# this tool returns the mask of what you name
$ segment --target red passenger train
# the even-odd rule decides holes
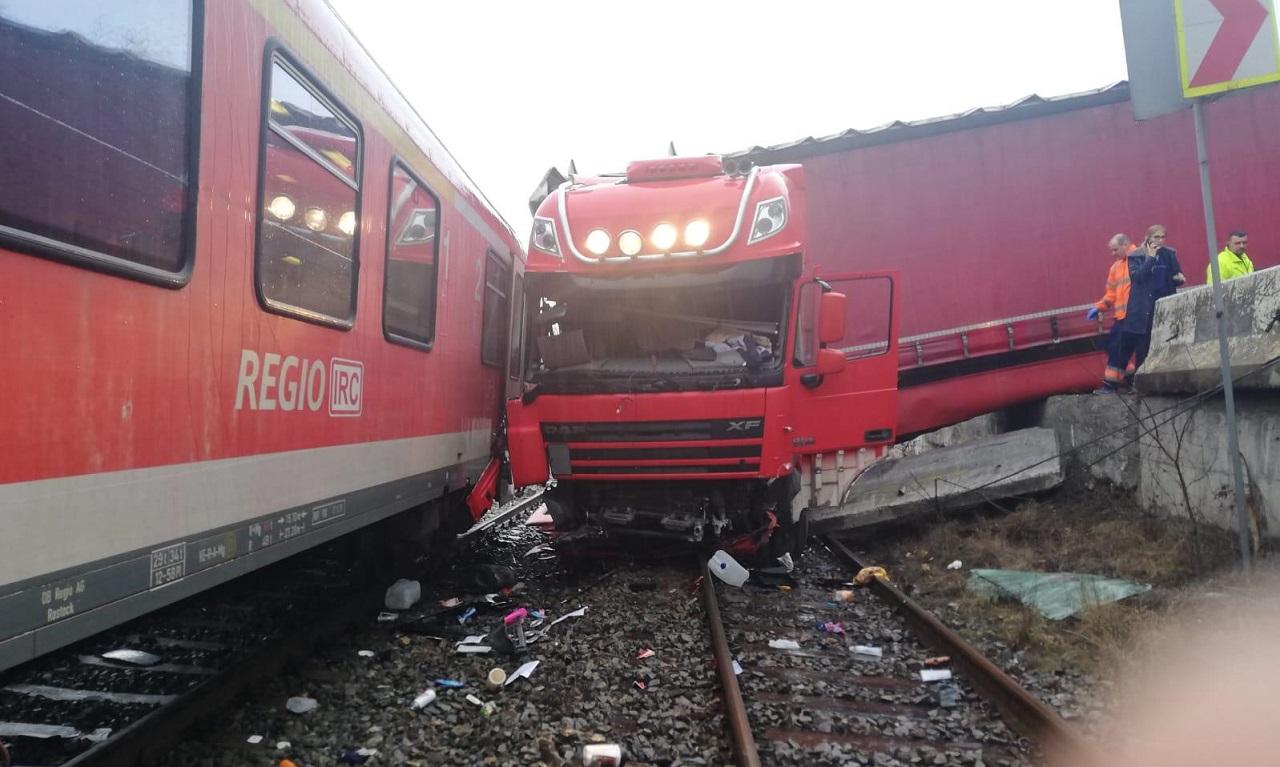
[[[405,536],[427,535],[444,514],[465,510],[462,495],[489,464],[505,388],[510,292],[525,259],[514,235],[332,11],[319,0],[187,0],[140,8],[127,0],[105,0],[89,10],[52,3],[0,3],[0,308],[5,340],[0,377],[0,669],[400,511]]]

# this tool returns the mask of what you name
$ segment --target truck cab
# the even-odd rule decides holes
[[[537,203],[523,288],[513,321],[512,374],[521,382],[520,396],[508,400],[508,441],[513,479],[517,487],[556,479],[547,507],[558,529],[569,535],[677,539],[797,553],[805,537],[806,508],[836,501],[854,475],[895,440],[897,367],[895,274],[818,274],[806,258],[803,169],[796,164],[759,167],[705,155],[632,162],[622,174],[567,178]]]

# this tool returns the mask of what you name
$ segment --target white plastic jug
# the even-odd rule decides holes
[[[723,550],[717,550],[708,561],[708,567],[711,572],[723,581],[735,587],[741,587],[747,580],[749,576],[748,570],[741,565],[731,556]]]

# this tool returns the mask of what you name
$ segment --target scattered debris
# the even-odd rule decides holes
[[[485,704],[478,697],[473,694],[468,694],[465,699],[470,703],[476,706],[482,706]]]
[[[938,687],[936,691],[940,708],[949,708],[957,706],[963,698],[963,691],[957,686],[953,684],[946,684]]]
[[[440,687],[448,689],[459,689],[465,686],[463,682],[457,680],[445,678],[436,679],[434,683]]]
[[[770,648],[782,650],[799,650],[800,646],[798,642],[790,639],[773,639],[768,642]]]
[[[379,623],[395,622],[399,617],[397,613],[382,611],[377,615],[376,620]]]
[[[460,654],[485,654],[489,653],[493,650],[492,646],[479,644],[458,644],[455,651]]]
[[[637,661],[646,659],[655,655],[656,653],[651,649],[646,648],[638,652],[635,658]]]
[[[950,571],[955,571],[960,570],[963,566],[962,561],[957,559],[949,563],[945,568]]]
[[[881,660],[883,657],[883,649],[877,646],[856,645],[852,650],[854,658],[860,660]]]
[[[744,671],[738,660],[734,659],[732,662],[732,668],[734,672],[735,676],[740,675]]]
[[[130,649],[118,649],[100,654],[102,658],[121,662],[143,667],[153,666],[161,662],[161,657],[148,652]]]
[[[786,552],[781,556],[776,558],[779,561],[785,570],[788,573],[793,571],[795,566],[792,556],[790,552]]]
[[[504,618],[503,624],[506,636],[512,646],[513,652],[522,653],[527,649],[527,639],[524,627],[525,622],[529,614],[526,608],[522,607],[508,613]]]
[[[855,597],[855,592],[852,590],[845,589],[841,590],[834,591],[835,601],[838,602],[848,602],[853,601]]]
[[[478,612],[474,606],[469,606],[458,616],[457,620],[460,625],[464,625]]]
[[[358,749],[344,749],[340,750],[338,758],[339,763],[358,765],[363,764],[379,752],[376,749],[364,748]]]
[[[279,767],[299,767],[296,763],[289,759],[285,758],[279,762]]]
[[[722,550],[717,550],[708,561],[707,565],[709,570],[721,580],[734,587],[741,587],[749,577],[749,572],[730,555]]]
[[[491,692],[496,691],[505,685],[508,681],[508,677],[504,669],[500,667],[495,667],[490,669],[486,676],[486,686]]]
[[[480,644],[485,640],[485,635],[478,634],[476,635],[469,635],[457,643],[460,645],[471,644]]]
[[[264,740],[264,736],[256,734],[250,736],[245,740],[250,744],[256,745],[260,743]]]
[[[523,664],[503,682],[503,686],[509,685],[521,678],[529,679],[540,663],[538,659]]]
[[[1087,607],[1111,603],[1151,590],[1151,585],[1090,574],[1066,573],[1045,573],[1026,571],[975,569],[970,571],[968,586],[971,591],[988,597],[1001,596],[1011,597],[1036,610],[1049,620],[1060,620],[1076,614]]]
[[[438,696],[434,689],[429,688],[424,690],[417,696],[413,700],[411,704],[411,709],[417,710],[422,709],[434,702]]]
[[[481,715],[484,717],[488,717],[495,713],[497,709],[496,703],[490,701],[484,703],[481,708]]]
[[[834,621],[818,622],[815,628],[826,633],[843,635],[846,633],[842,622]]]
[[[376,657],[376,653],[371,650],[363,649],[356,652],[359,657],[372,658]]]
[[[928,668],[919,670],[922,682],[927,682],[944,681],[952,679],[952,672],[948,669],[935,669]]]
[[[460,597],[456,597],[438,601],[439,607],[448,609],[449,608],[453,608],[461,605],[463,601]]]
[[[583,606],[577,610],[563,615],[559,617],[550,623],[549,626],[553,626],[569,618],[579,618],[585,616],[588,606]]]
[[[582,751],[582,760],[583,767],[619,767],[622,763],[623,753],[621,747],[616,744],[603,743],[605,744],[592,744],[584,745]]]
[[[506,587],[514,586],[517,582],[517,575],[515,569],[507,565],[486,564],[477,564],[468,572],[468,582],[478,593],[489,593],[496,592]]]
[[[646,683],[640,680],[634,680],[634,685],[638,690],[644,691],[648,689]]]
[[[865,586],[870,584],[873,578],[878,578],[887,581],[891,581],[884,567],[876,566],[862,568],[857,574],[854,579],[854,583],[860,586]]]
[[[553,551],[553,546],[549,543],[542,543],[537,545],[536,545],[524,553],[523,557],[528,557],[536,553]]]
[[[951,656],[936,656],[928,658],[923,661],[923,665],[930,667],[943,665],[951,661]]]
[[[407,610],[421,599],[421,585],[417,580],[398,579],[387,589],[384,600],[385,607],[389,610]]]
[[[544,503],[537,507],[526,521],[526,525],[541,527],[554,528],[555,524],[554,520],[548,512],[546,503]]]
[[[288,699],[286,703],[286,708],[291,712],[295,714],[305,714],[318,708],[318,701],[313,698],[302,696],[295,696]]]
[[[282,741],[284,740],[276,742],[276,749],[280,751],[284,751],[289,749],[293,746],[290,741]]]
[[[696,595],[702,587],[704,580],[704,576],[698,575],[691,583],[688,589],[690,595]]]

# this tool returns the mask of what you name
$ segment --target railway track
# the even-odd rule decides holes
[[[1061,718],[891,584],[873,577],[867,588],[854,590],[844,584],[865,565],[838,540],[824,539],[793,577],[777,577],[772,588],[755,577],[744,589],[731,588],[704,573],[703,596],[736,764],[746,767],[795,762],[812,764],[1025,764],[1039,762],[1044,754],[1090,755],[1090,747]]]
[[[369,601],[361,596],[363,578],[338,544],[284,562],[12,670],[0,677],[0,734],[13,767],[83,767],[87,765],[132,764],[175,742],[186,726],[212,708],[225,703],[242,688],[305,653],[315,642],[334,632],[352,618],[358,605]]]

